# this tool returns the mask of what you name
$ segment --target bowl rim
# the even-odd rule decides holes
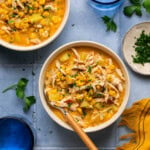
[[[136,24],[129,28],[127,32],[125,34],[122,41],[122,45],[121,49],[123,56],[123,57],[125,61],[131,69],[133,71],[136,73],[141,74],[139,75],[150,76],[150,73],[145,73],[138,70],[133,67],[134,66],[130,64],[127,57],[126,56],[126,52],[124,48],[125,41],[129,33],[135,28],[141,25],[146,24],[150,24],[150,21],[143,21],[145,22],[141,22]]]
[[[50,37],[44,41],[39,44],[31,46],[24,46],[14,45],[7,42],[1,39],[0,40],[0,46],[2,46],[11,50],[24,52],[27,51],[33,51],[41,48],[44,47],[54,41],[60,34],[63,30],[67,22],[69,16],[70,8],[70,0],[65,0],[66,6],[66,10],[62,21],[60,25],[54,34]]]
[[[61,126],[68,130],[73,131],[73,129],[63,121],[56,116],[51,110],[48,105],[45,98],[43,90],[44,85],[43,82],[45,74],[45,70],[46,70],[50,60],[54,58],[60,53],[65,50],[74,46],[88,46],[100,49],[103,52],[109,55],[113,58],[114,58],[117,63],[119,63],[119,65],[122,69],[125,75],[126,79],[126,89],[124,98],[122,103],[118,111],[114,114],[112,118],[105,122],[99,125],[92,127],[90,127],[83,130],[88,133],[93,132],[95,132],[103,129],[109,126],[115,122],[120,116],[124,110],[127,104],[129,98],[130,88],[130,80],[128,72],[123,62],[116,53],[106,46],[105,46],[102,44],[96,42],[90,41],[75,41],[63,45],[58,48],[51,53],[46,60],[43,65],[39,76],[39,91],[40,99],[44,108],[53,121],[54,121]]]

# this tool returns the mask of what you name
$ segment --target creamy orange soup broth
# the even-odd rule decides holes
[[[83,128],[92,127],[100,124],[110,119],[118,110],[121,104],[124,97],[125,88],[125,79],[121,69],[117,63],[108,55],[104,53],[97,49],[90,47],[76,47],[67,50],[58,55],[49,66],[46,73],[45,78],[45,91],[47,99],[47,104],[51,103],[56,105],[62,108],[67,108],[73,117],[76,122]],[[56,115],[63,120],[65,120],[61,112],[53,108],[51,108]]]

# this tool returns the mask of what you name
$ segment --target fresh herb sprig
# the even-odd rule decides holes
[[[22,99],[24,103],[24,107],[23,108],[24,112],[27,112],[30,108],[36,101],[35,97],[33,96],[28,96],[28,98],[25,94],[25,90],[28,83],[28,80],[24,78],[22,78],[17,82],[19,83],[10,86],[3,90],[2,93],[4,93],[10,90],[15,90],[16,92],[16,96],[20,99]]]
[[[143,6],[148,13],[150,13],[150,0],[144,0],[143,5]]]
[[[103,16],[102,19],[105,24],[107,28],[106,31],[111,31],[116,32],[117,30],[117,26],[113,19],[114,18],[111,18],[107,16]]]
[[[133,58],[133,62],[135,63],[139,63],[144,65],[144,63],[150,63],[150,33],[148,34],[144,33],[146,32],[144,31],[143,30],[139,38],[136,39],[135,46],[134,46],[136,54],[134,55],[136,56],[132,56]]]
[[[130,17],[134,14],[136,14],[138,16],[142,16],[142,8],[144,7],[147,12],[150,13],[150,0],[129,0],[131,4],[131,5],[124,7],[124,10],[123,11],[126,16]]]

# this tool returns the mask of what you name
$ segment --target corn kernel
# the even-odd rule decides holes
[[[24,16],[24,12],[18,12],[18,14],[21,18],[22,17]]]
[[[5,34],[5,31],[1,30],[0,31],[0,35]]]
[[[45,4],[45,0],[40,0],[39,3],[40,5],[44,5]]]
[[[108,81],[111,81],[112,80],[112,76],[110,75],[108,75],[107,78]]]
[[[37,8],[38,7],[40,6],[38,4],[35,0],[33,3],[33,6]]]
[[[44,17],[48,17],[50,15],[48,11],[44,11],[43,14]]]
[[[19,22],[15,22],[15,26],[16,28],[20,28],[20,23]]]
[[[115,68],[115,66],[113,65],[111,65],[110,64],[109,69],[114,70]]]
[[[109,93],[109,95],[114,96],[116,96],[116,92],[112,90],[110,90]]]
[[[32,8],[31,10],[30,8],[29,13],[32,14],[33,12]]]
[[[12,4],[12,0],[7,0],[8,5],[11,5]]]
[[[39,11],[39,13],[43,13],[43,8],[40,8]]]
[[[57,16],[53,16],[52,19],[53,23],[57,24],[58,23],[61,21],[61,18]]]
[[[37,38],[37,34],[35,33],[31,33],[30,36],[31,39]]]
[[[47,20],[46,19],[42,19],[40,22],[42,26],[43,24],[43,26],[47,25]]]
[[[99,89],[102,87],[99,85],[97,85],[96,88]]]
[[[81,115],[82,113],[82,109],[81,108],[77,108],[77,110]]]

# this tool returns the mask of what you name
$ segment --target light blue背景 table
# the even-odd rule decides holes
[[[29,84],[27,90],[28,95],[35,95],[37,99],[36,103],[31,109],[28,113],[23,113],[22,109],[22,105],[21,101],[17,99],[14,91],[10,91],[4,94],[0,93],[0,117],[11,115],[18,115],[18,114],[22,116],[31,122],[31,126],[35,129],[36,136],[36,140],[35,149],[40,150],[76,150],[85,149],[84,145],[75,133],[69,131],[59,126],[51,120],[43,108],[41,104],[38,92],[38,79],[40,70],[45,59],[49,56],[51,52],[63,44],[71,41],[82,40],[90,40],[98,42],[103,44],[111,48],[123,59],[121,51],[122,40],[125,34],[129,28],[138,23],[145,21],[150,21],[150,15],[143,13],[142,17],[133,16],[132,18],[125,17],[122,12],[123,5],[117,13],[115,17],[115,21],[118,25],[118,29],[116,33],[110,32],[105,32],[105,26],[102,21],[99,14],[94,12],[94,10],[87,4],[87,0],[71,0],[71,7],[69,19],[63,31],[60,35],[54,42],[43,48],[37,51],[29,52],[17,52],[9,50],[3,47],[0,47],[0,91],[7,86],[17,82],[21,77],[25,77],[29,79]],[[101,150],[113,150],[116,146],[120,144],[119,136],[127,131],[124,129],[119,129],[117,126],[119,122],[115,122],[114,124],[107,128],[103,130],[89,135]],[[131,69],[127,66],[131,80],[131,92],[128,104],[129,107],[136,100],[150,96],[150,77],[141,76],[131,71]],[[128,0],[124,4],[124,6],[128,4]]]

